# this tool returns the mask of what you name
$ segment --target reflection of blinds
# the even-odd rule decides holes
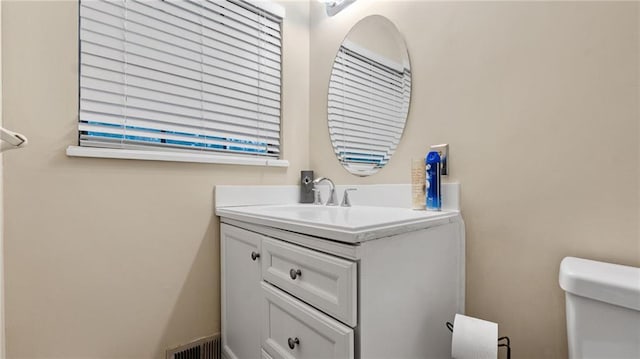
[[[280,157],[281,52],[281,18],[263,11],[241,0],[211,1],[112,0],[108,1],[80,0],[80,146],[138,149],[215,151],[236,155]]]
[[[345,46],[341,46],[334,64],[329,87],[328,106],[330,137],[338,158],[352,173],[370,174],[386,164],[398,145],[403,131],[409,105],[411,82],[409,70],[402,66],[389,66],[387,61],[378,61]]]

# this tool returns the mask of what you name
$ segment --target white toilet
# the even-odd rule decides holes
[[[585,358],[640,358],[640,268],[619,265],[571,257],[566,257],[561,262],[559,278],[560,287],[566,292],[566,315],[569,355],[570,359]]]

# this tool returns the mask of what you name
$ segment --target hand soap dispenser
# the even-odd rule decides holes
[[[301,170],[300,194],[300,203],[314,203],[314,194],[313,192],[314,186],[313,182],[314,178],[314,172],[311,170]]]

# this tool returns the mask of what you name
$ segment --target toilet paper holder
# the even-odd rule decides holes
[[[510,341],[509,337],[505,336],[498,338],[498,344],[497,342],[498,347],[506,347],[507,349],[507,359],[511,359],[511,352]],[[452,323],[450,322],[446,322],[446,325],[449,330],[453,333],[454,327]]]

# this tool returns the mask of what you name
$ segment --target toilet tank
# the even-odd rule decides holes
[[[566,293],[566,315],[569,355],[570,359],[585,358],[640,358],[640,268],[607,263],[572,257],[566,257],[561,262],[559,278],[560,286]]]

